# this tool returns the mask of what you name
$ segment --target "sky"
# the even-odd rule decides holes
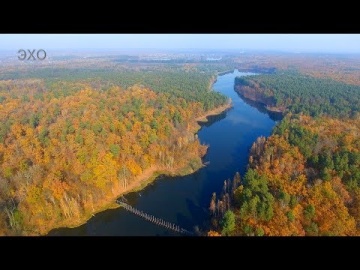
[[[272,50],[292,52],[309,52],[344,53],[360,53],[360,34],[0,34],[0,50],[38,49],[220,49],[261,50]]]

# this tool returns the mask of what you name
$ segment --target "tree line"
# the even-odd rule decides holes
[[[326,115],[336,117],[354,117],[358,115],[360,111],[360,86],[348,84],[325,78],[317,78],[290,71],[268,75],[262,75],[239,77],[235,78],[235,84],[239,87],[251,88],[265,100],[266,105],[282,108],[285,112],[300,113],[304,113],[314,117]]]

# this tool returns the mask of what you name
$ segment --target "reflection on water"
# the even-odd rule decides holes
[[[215,123],[222,120],[222,119],[226,118],[227,114],[227,112],[231,110],[233,108],[230,108],[217,115],[213,115],[207,116],[207,120],[209,121],[205,122],[200,121],[198,122],[201,126],[208,127],[209,127]]]
[[[255,108],[260,112],[264,114],[267,114],[273,121],[277,122],[283,119],[283,114],[279,112],[274,112],[270,111],[265,108],[264,104],[246,98],[240,94],[238,92],[239,97],[247,104]]]

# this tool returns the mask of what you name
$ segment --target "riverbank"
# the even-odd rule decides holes
[[[114,209],[120,207],[115,201],[121,196],[144,189],[148,185],[157,179],[159,175],[172,176],[185,176],[193,173],[205,166],[202,161],[202,159],[207,152],[208,147],[204,145],[200,145],[198,154],[191,153],[186,157],[183,158],[188,162],[185,166],[174,166],[170,168],[163,166],[153,166],[143,171],[142,174],[131,180],[129,184],[126,188],[120,187],[113,187],[109,194],[105,195],[100,202],[95,203],[91,212],[87,212],[76,218],[68,219],[58,223],[45,232],[41,232],[41,235],[47,235],[53,230],[66,227],[67,228],[74,228],[82,225],[86,223],[94,216],[99,213],[109,209]],[[205,114],[195,119],[193,119],[191,133],[196,134],[201,127],[201,122],[208,122],[207,117],[213,115],[219,114],[231,107],[231,102],[228,103],[213,110],[209,111]],[[179,164],[176,161],[175,164]]]
[[[53,228],[42,235],[46,235],[52,230],[65,227],[70,228],[74,228],[82,225],[98,213],[102,212],[109,209],[114,209],[120,207],[115,201],[118,198],[129,193],[139,191],[143,189],[148,185],[156,180],[160,175],[171,176],[184,176],[195,172],[205,166],[202,161],[202,159],[205,155],[208,147],[202,144],[201,148],[202,150],[199,156],[195,158],[191,155],[189,155],[188,162],[185,166],[175,166],[171,168],[167,168],[166,166],[153,166],[143,171],[143,173],[137,177],[133,179],[125,189],[123,188],[117,190],[113,189],[110,195],[107,196],[103,199],[104,203],[98,203],[98,205],[94,205],[93,211],[86,213],[77,219],[65,220],[57,225]],[[210,111],[201,117],[205,117],[212,115],[217,111],[220,113],[225,109],[225,105],[217,109]],[[200,126],[199,124],[195,124],[192,132],[195,134]]]
[[[254,88],[247,86],[239,85],[235,85],[234,89],[241,97],[252,101],[257,103],[262,104],[263,108],[270,112],[277,113],[284,113],[286,109],[285,107],[279,107],[275,106],[275,101],[273,97],[274,96],[267,96],[265,95],[261,92]]]
[[[266,104],[265,108],[267,111],[277,113],[284,113],[285,109],[286,108],[282,108],[274,106],[267,106]]]
[[[91,213],[87,213],[80,218],[70,220],[72,221],[66,220],[50,230],[45,233],[39,235],[47,235],[53,230],[60,228],[74,228],[82,225],[88,222],[91,218],[97,214],[106,210],[119,208],[121,206],[116,203],[116,199],[120,197],[129,193],[139,191],[143,189],[148,185],[155,181],[158,177],[162,175],[169,176],[183,176],[194,173],[196,171],[205,166],[202,162],[202,157],[206,154],[206,150],[199,158],[196,163],[192,160],[185,166],[179,167],[175,167],[170,169],[165,167],[154,166],[147,169],[140,175],[136,178],[127,186],[125,190],[118,191],[113,192],[112,196],[108,196],[103,200],[107,203],[100,204],[96,207],[94,209]],[[33,235],[38,235],[36,234],[30,234]]]
[[[210,80],[209,82],[208,91],[212,91],[212,88],[215,83],[216,83],[217,79],[217,75],[213,75]]]
[[[196,118],[195,120],[199,123],[204,123],[208,122],[208,117],[220,114],[225,111],[233,107],[231,100],[230,98],[228,102],[228,103],[222,106],[216,108],[210,111],[209,111],[205,114]]]

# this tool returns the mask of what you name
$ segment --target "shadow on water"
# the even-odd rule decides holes
[[[230,108],[217,115],[211,115],[206,117],[208,121],[207,122],[199,121],[198,122],[201,127],[209,127],[215,123],[220,121],[226,118],[228,112],[232,110],[234,108]]]
[[[281,121],[283,118],[283,114],[280,112],[276,112],[270,111],[265,108],[265,104],[251,100],[238,93],[237,93],[238,95],[244,102],[252,107],[256,108],[258,111],[269,116],[271,120],[276,121],[274,122]]]

